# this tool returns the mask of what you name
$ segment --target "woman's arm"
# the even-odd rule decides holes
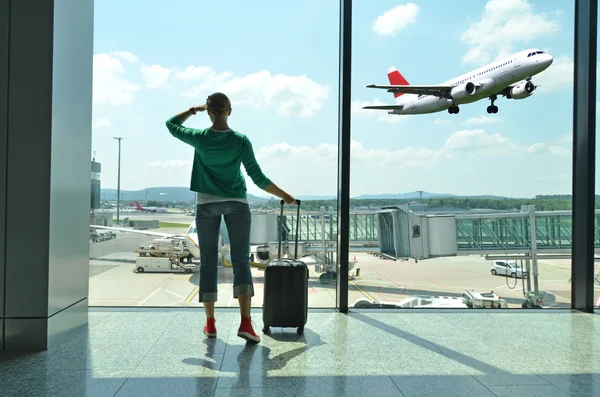
[[[278,187],[278,186],[271,182],[268,186],[263,189],[264,190],[269,193],[274,195],[282,199],[287,203],[285,204],[296,204],[296,200],[290,195]]]
[[[193,107],[176,115],[180,120],[182,124],[183,123],[190,117],[194,114],[192,111],[197,112],[201,112],[206,110],[208,105],[204,104],[204,105],[196,106]]]
[[[242,162],[248,175],[259,188],[284,200],[288,204],[295,204],[296,200],[290,195],[281,189],[265,176],[257,162],[254,153],[251,142],[246,137],[246,147],[242,156]]]
[[[193,107],[174,116],[167,120],[166,125],[170,133],[176,138],[193,146],[193,142],[195,131],[193,128],[188,128],[181,125],[193,114],[192,109],[194,112],[206,110],[206,105],[201,105]]]

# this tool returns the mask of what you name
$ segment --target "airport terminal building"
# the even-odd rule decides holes
[[[361,31],[356,22],[358,1],[340,0],[334,8],[340,26],[330,31],[339,45],[338,96],[337,209],[302,212],[287,208],[285,214],[255,214],[251,268],[254,285],[251,317],[261,343],[249,344],[239,337],[240,310],[234,295],[231,254],[227,235],[219,244],[219,297],[215,308],[216,338],[207,338],[202,327],[208,322],[200,298],[199,251],[194,214],[143,208],[122,216],[159,226],[150,230],[118,229],[108,241],[91,241],[90,213],[100,208],[101,163],[91,160],[95,18],[110,18],[96,11],[100,1],[0,0],[0,226],[0,396],[160,396],[164,395],[375,396],[595,396],[600,395],[600,326],[595,254],[600,248],[600,217],[595,208],[596,132],[597,0],[574,0],[573,51],[574,71],[572,129],[572,210],[547,214],[526,206],[510,214],[427,214],[398,206],[363,212],[350,210],[352,88],[364,83],[353,81],[353,45]],[[281,224],[285,230],[284,253],[299,252],[308,265],[307,319],[301,333],[283,324],[263,332],[267,266],[276,256]],[[519,257],[529,266],[501,276],[494,262],[508,268]],[[544,305],[538,292],[547,288],[556,296],[556,305]],[[183,30],[189,50],[198,51],[203,43]],[[279,300],[276,310],[287,315],[293,302]],[[139,263],[167,266],[166,270],[146,271]],[[188,12],[174,3],[169,11],[175,15]],[[297,5],[285,4],[285,14],[295,14]],[[386,13],[387,18],[401,18],[402,11]],[[500,6],[492,0],[485,12]],[[246,26],[245,35],[260,29]],[[134,18],[146,18],[138,8]],[[260,51],[276,51],[265,44]],[[376,9],[373,20],[384,11]]]

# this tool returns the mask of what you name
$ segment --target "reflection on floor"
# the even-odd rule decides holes
[[[600,316],[565,311],[537,312],[386,313],[358,312],[345,315],[329,311],[311,311],[304,335],[298,337],[294,329],[275,329],[257,345],[248,345],[236,335],[240,317],[233,311],[217,312],[218,339],[206,340],[201,331],[204,316],[202,311],[147,309],[143,311],[90,312],[89,326],[75,332],[54,348],[46,352],[20,356],[2,356],[0,363],[0,395],[5,396],[208,396],[565,396],[600,396]],[[262,328],[261,314],[258,309],[253,314],[256,329]]]

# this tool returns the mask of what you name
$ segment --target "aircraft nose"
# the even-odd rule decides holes
[[[543,62],[545,66],[550,66],[553,62],[553,58],[552,56],[548,54],[544,54],[545,56]]]

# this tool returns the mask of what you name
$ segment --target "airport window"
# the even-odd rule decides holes
[[[420,236],[420,226],[418,225],[413,225],[413,238],[419,238]]]
[[[299,257],[308,265],[308,306],[330,308],[336,306],[336,284],[330,279],[336,270],[337,256],[328,251],[308,252],[302,248],[309,245],[330,249],[331,243],[323,247],[322,240],[337,241],[337,191],[329,192],[330,187],[337,186],[337,159],[323,163],[296,159],[282,167],[280,162],[262,156],[269,151],[279,158],[284,152],[276,145],[279,139],[289,142],[293,151],[302,150],[307,144],[315,154],[324,143],[337,142],[338,128],[323,128],[338,111],[339,49],[338,27],[340,3],[311,0],[292,5],[275,1],[257,4],[240,2],[227,17],[230,27],[224,31],[222,9],[191,0],[176,2],[177,32],[152,30],[153,20],[174,9],[165,2],[155,2],[140,14],[133,6],[121,8],[117,0],[94,1],[94,84],[93,125],[99,119],[105,126],[92,128],[93,151],[97,151],[96,160],[102,164],[102,208],[95,210],[96,223],[122,228],[127,217],[127,232],[96,230],[100,237],[90,244],[90,306],[128,306],[199,307],[200,251],[195,224],[196,195],[190,189],[193,147],[172,137],[165,125],[167,119],[202,102],[222,85],[234,108],[230,121],[251,140],[256,158],[264,175],[291,195],[319,195],[329,197],[322,214],[317,200],[302,200],[299,220],[296,214],[296,206],[285,205],[283,219],[279,214],[279,199],[259,188],[248,175],[244,175],[251,213],[251,272],[255,293],[251,307],[262,308],[265,267],[269,260],[278,258],[277,244],[280,219],[284,224],[282,256],[293,257],[297,222],[299,226],[298,240],[310,243],[299,245]],[[238,307],[238,300],[233,298],[233,264],[226,230],[223,226],[223,244],[219,246],[217,307]],[[181,36],[192,37],[197,33],[197,15],[202,15],[203,32],[217,32],[218,40],[205,40],[201,52],[189,51],[182,59],[180,51],[162,51]],[[253,131],[268,117],[287,131],[277,138]],[[361,216],[356,227],[365,238],[373,240],[376,226],[373,216]],[[185,127],[200,128],[211,127],[206,112],[198,112],[183,123]],[[120,129],[115,126],[120,118],[153,130],[146,138],[134,129]],[[124,135],[119,164],[118,146],[112,135]],[[129,116],[122,116],[119,109],[125,102]],[[223,42],[227,43],[229,55],[224,58]],[[272,35],[266,33],[274,29],[287,33]],[[254,24],[247,26],[247,15],[252,15]],[[302,133],[307,143],[294,141]],[[152,42],[162,42],[157,47],[143,45]],[[303,88],[289,95],[290,87]],[[120,192],[116,191],[120,167]],[[318,174],[319,183],[307,175]],[[306,37],[319,38],[317,45]],[[235,82],[251,87],[250,92]]]
[[[535,95],[518,100],[499,95],[492,105],[489,97],[471,103],[455,104],[461,110],[458,116],[424,113],[410,116],[411,129],[433,131],[432,122],[438,117],[449,117],[461,123],[473,116],[497,117],[495,108],[520,126],[499,125],[484,128],[478,133],[488,141],[495,133],[511,144],[497,144],[503,148],[486,151],[485,160],[473,167],[473,158],[469,150],[448,150],[448,141],[462,138],[459,127],[448,127],[448,131],[429,142],[413,145],[414,154],[406,154],[399,143],[390,137],[399,130],[384,123],[404,116],[382,113],[352,118],[352,136],[365,136],[367,131],[377,128],[390,134],[381,142],[370,142],[371,163],[380,162],[377,170],[369,168],[367,149],[352,153],[351,186],[357,186],[356,196],[371,193],[371,189],[402,192],[403,187],[408,185],[430,192],[450,189],[452,194],[498,189],[496,181],[492,184],[488,175],[504,175],[508,155],[511,175],[502,181],[510,192],[500,194],[507,197],[518,197],[520,193],[532,198],[548,190],[558,195],[570,191],[569,145],[561,143],[543,153],[538,152],[539,158],[551,159],[552,175],[539,168],[539,159],[532,156],[519,157],[511,148],[514,139],[521,150],[526,150],[532,140],[554,146],[561,131],[556,126],[572,122],[569,96],[558,99],[565,108],[549,117],[554,121],[548,125],[551,135],[537,132],[534,119],[528,119],[523,126],[513,112],[521,110],[532,113],[545,108],[544,100],[536,99]],[[506,251],[527,255],[531,240],[529,220],[518,199],[481,201],[469,198],[451,199],[425,199],[417,194],[404,200],[384,201],[386,205],[399,207],[380,214],[380,253],[403,258],[421,258],[422,252],[432,248],[435,252],[441,228],[435,224],[447,222],[449,235],[458,237],[452,249],[460,258],[445,275],[435,274],[435,281],[448,285],[457,285],[457,273],[468,275],[464,289],[473,288],[480,293],[488,292],[505,283],[504,276],[494,276],[491,271],[496,258]],[[567,235],[559,236],[570,228],[570,218],[560,213],[546,214],[548,208],[536,201],[536,238],[541,260],[536,264],[539,268],[539,289],[552,292],[557,302],[548,306],[564,308],[569,307],[570,297],[568,270],[556,277],[555,262],[568,269],[570,262],[548,258],[555,244],[568,257],[570,250]],[[455,76],[477,69],[473,75],[455,80],[448,76],[452,86],[483,76],[488,79],[492,71],[502,70],[516,60],[502,61],[480,71],[485,64],[505,55],[502,46],[480,47],[475,39],[471,45],[460,40],[470,27],[465,25],[457,31],[456,41],[470,48],[456,49]],[[412,297],[391,287],[380,296],[374,296],[370,291],[377,287],[376,272],[399,284],[407,282],[407,276],[392,270],[387,274],[388,261],[369,258],[357,253],[362,275],[352,281],[373,297],[368,297],[350,287],[349,304],[358,299],[385,301],[399,303]],[[390,57],[381,46],[380,55],[367,46],[366,42],[393,40],[393,36],[374,33],[372,29],[361,28],[353,41],[353,63],[363,70],[362,58],[376,64],[379,57],[384,64]],[[567,41],[556,44],[556,38],[571,31],[572,7],[564,6],[565,13],[554,16],[563,31],[536,39],[537,48],[553,47],[558,54],[572,54],[573,46]],[[524,299],[521,280],[510,280],[500,295],[510,308],[521,308]],[[386,91],[352,90],[351,102],[372,102],[376,97],[378,102],[393,104],[395,100]],[[389,7],[361,2],[353,2],[354,28],[362,15],[382,15]],[[418,153],[436,153],[452,151],[456,158],[452,161],[423,159]],[[438,43],[428,42],[413,48],[423,56],[440,51]],[[488,1],[484,1],[473,10],[473,23],[486,18],[481,16]],[[543,0],[531,0],[532,13],[542,13]],[[427,73],[419,74],[418,67],[413,69],[414,79],[427,84]],[[431,291],[431,287],[424,283],[413,288],[415,295],[422,291]],[[518,54],[522,51],[520,42],[511,42],[512,54]],[[482,63],[474,59],[475,50],[485,51]],[[556,186],[550,176],[559,173],[564,177]],[[571,202],[566,198],[558,206],[566,212]],[[546,71],[532,76],[532,82],[542,81]],[[437,295],[449,295],[449,289],[440,288],[433,291]],[[481,274],[481,281],[469,281],[470,274]],[[413,36],[418,30],[408,27],[401,31]],[[565,155],[555,160],[551,150],[560,152]],[[439,29],[454,29],[449,22]],[[466,54],[471,55],[469,63],[462,63]],[[552,87],[567,92],[571,87]],[[407,167],[416,162],[426,167]],[[533,182],[530,174],[536,174],[539,179]],[[469,177],[465,178],[462,171],[468,169]],[[376,83],[367,79],[359,84]],[[518,204],[504,207],[511,200]],[[466,8],[469,0],[460,0]],[[384,161],[383,154],[394,160]],[[516,138],[514,128],[522,133]],[[418,237],[422,247],[412,239]],[[419,262],[437,260],[430,257]],[[443,108],[442,113],[455,114]],[[424,13],[427,6],[419,4]],[[485,251],[481,257],[474,253]],[[516,71],[511,70],[509,80]],[[515,180],[519,188],[513,189]],[[540,86],[540,93],[547,90]],[[518,288],[511,288],[518,281]],[[403,75],[410,81],[411,75]],[[532,275],[529,281],[534,285]]]
[[[461,137],[451,124],[443,133],[430,134],[432,141],[420,144],[414,154],[405,152],[405,148],[398,140],[398,124],[388,122],[404,116],[374,110],[352,114],[352,134],[362,145],[352,146],[351,185],[361,189],[355,197],[370,197],[384,188],[386,192],[398,191],[406,186],[437,192],[449,190],[458,198],[441,199],[413,196],[406,200],[384,198],[351,200],[350,233],[351,248],[361,248],[351,254],[355,268],[361,267],[360,277],[352,265],[348,273],[356,284],[348,289],[349,306],[360,299],[400,302],[411,297],[404,291],[393,286],[404,277],[390,261],[382,260],[383,255],[424,260],[435,263],[437,253],[430,250],[446,248],[454,253],[444,252],[440,257],[458,256],[460,260],[454,261],[439,274],[432,275],[440,285],[456,285],[458,281],[467,289],[487,291],[505,281],[490,274],[492,261],[482,258],[481,250],[500,252],[508,244],[512,253],[526,250],[530,241],[527,219],[519,209],[522,202],[516,199],[480,201],[461,197],[466,192],[494,191],[516,197],[535,197],[539,192],[548,190],[548,177],[541,171],[567,175],[570,165],[563,158],[568,158],[569,146],[558,143],[555,152],[568,155],[553,157],[550,166],[540,170],[539,164],[549,153],[541,152],[513,161],[506,161],[512,154],[510,150],[489,153],[487,161],[472,167],[466,150],[460,150],[446,143]],[[231,95],[238,95],[250,126],[257,125],[265,116],[261,109],[277,117],[277,125],[295,127],[299,116],[314,134],[306,138],[307,146],[317,152],[324,140],[329,144],[337,140],[337,129],[323,129],[322,114],[336,114],[338,99],[338,34],[330,36],[331,20],[338,22],[339,4],[326,3],[322,12],[314,14],[314,5],[298,12],[287,20],[266,18],[258,23],[292,27],[300,21],[317,16],[314,29],[323,42],[316,48],[313,40],[298,40],[291,32],[309,32],[302,25],[287,31],[290,36],[274,38],[293,42],[282,56],[273,49],[266,48],[257,61],[252,42],[262,42],[263,37],[251,30],[231,28],[231,49],[238,59],[247,59],[240,71],[233,76],[214,65],[205,64],[205,59],[216,58],[220,52],[211,46],[201,58],[189,62],[199,69],[206,68],[217,77],[212,82],[253,81],[257,74],[267,82],[252,95],[241,89]],[[116,160],[114,142],[99,130],[93,136],[95,148],[104,158],[102,208],[95,213],[100,219],[106,212],[115,226],[128,218],[132,229],[156,231],[185,237],[186,233],[194,234],[195,197],[190,197],[184,188],[182,203],[165,198],[175,194],[170,191],[161,196],[161,191],[142,192],[136,178],[147,173],[153,186],[168,186],[173,178],[179,178],[168,159],[160,157],[166,152],[171,153],[175,163],[188,163],[189,148],[183,144],[171,146],[171,138],[159,136],[147,150],[132,150],[134,137],[128,137],[130,144],[124,146],[120,199],[116,192]],[[300,246],[312,249],[304,258],[309,264],[309,307],[331,307],[335,305],[335,283],[327,283],[338,264],[334,256],[327,252],[316,252],[323,236],[328,242],[326,247],[335,247],[338,234],[336,193],[328,193],[328,188],[337,186],[336,158],[327,153],[316,161],[303,161],[283,172],[276,161],[259,161],[266,175],[294,194],[318,196],[335,195],[331,200],[303,200],[300,219],[296,219],[295,208],[284,207],[285,238],[289,243],[295,236],[295,222],[300,221],[299,239],[311,242]],[[104,287],[110,284],[115,270],[130,270],[132,257],[138,260],[138,250],[149,256],[161,254],[160,249],[166,247],[164,239],[131,233],[134,237],[122,239],[119,231],[117,241],[106,241],[90,244],[90,305],[162,305],[198,307],[198,269],[194,267],[190,277],[184,272],[167,274],[161,288],[167,290],[168,281],[184,280],[182,290],[166,291],[144,290],[141,297],[122,300],[116,288],[111,298]],[[384,28],[373,28],[373,22],[361,16],[374,14],[383,15],[390,7],[376,3],[353,2],[353,57],[352,84],[389,83],[385,73],[381,73],[377,81],[369,81],[363,71],[369,68],[384,70],[387,66],[386,52],[382,49],[380,54],[372,54],[374,38],[393,45],[393,39]],[[96,39],[104,42],[105,53],[95,55],[109,56],[127,70],[127,80],[136,81],[141,73],[129,63],[133,57],[115,53],[124,43],[135,52],[136,15],[123,15],[125,20],[133,21],[124,32],[113,26],[126,26],[101,19],[95,23]],[[554,249],[550,245],[570,244],[568,236],[560,236],[571,227],[570,219],[559,214],[547,215],[543,208],[536,208],[541,214],[536,216],[539,250]],[[552,262],[540,260],[540,288],[556,294],[558,308],[569,304],[570,285]],[[263,93],[274,75],[281,75],[291,82],[300,75],[306,76],[308,97],[301,93],[298,100],[285,100],[285,91],[263,98]],[[264,221],[267,235],[274,229],[277,236],[279,218],[277,205],[262,200],[252,210],[256,225]],[[544,108],[539,95],[519,101],[499,98],[495,103],[505,115],[515,114],[514,109],[525,109],[532,113]],[[230,304],[231,281],[224,281],[223,275],[231,276],[230,254],[225,247],[221,253],[218,308]],[[264,274],[264,259],[273,257],[271,244],[276,240],[271,236],[260,242],[264,251],[254,251],[252,272],[258,291]],[[352,91],[351,102],[381,102],[394,105],[397,100],[387,91],[361,89]],[[556,136],[553,126],[562,125],[569,116],[569,98],[556,98],[560,112],[551,112],[547,128]],[[515,145],[526,148],[526,141],[547,139],[535,134],[535,120],[524,119],[516,128],[522,128],[524,139],[515,138]],[[179,64],[177,60],[164,58],[155,60],[171,70],[179,70],[166,80],[173,87],[182,83],[186,65]],[[284,155],[271,140],[257,133],[254,144],[255,153]],[[432,132],[436,115],[420,114],[410,118],[419,132],[423,130]],[[462,113],[455,118],[464,117],[463,108],[476,114],[485,113],[490,104],[489,98],[467,104],[458,104]],[[140,83],[139,93],[135,94],[134,108],[141,111],[153,95],[144,95],[152,89]],[[521,307],[523,291],[508,288],[503,291],[511,308]],[[450,244],[427,244],[427,240],[449,231],[456,232],[456,243]],[[493,129],[484,127],[481,132],[482,140],[496,133],[505,136],[513,133],[507,126],[500,124]],[[453,67],[461,68],[457,75],[480,68],[484,62],[464,66],[460,61],[467,51],[456,56]],[[515,62],[511,60],[450,84],[453,87]],[[408,81],[427,81],[430,76],[415,67],[415,75],[404,74]],[[570,189],[570,181],[568,175],[556,183],[557,194]],[[303,147],[293,143],[295,134],[280,136],[282,142],[288,141],[294,154]],[[193,88],[182,84],[164,97],[183,98],[179,94]],[[374,129],[385,131],[381,141],[368,141],[368,132]],[[439,43],[427,42],[422,54],[439,52]],[[197,98],[203,98],[210,93],[202,82],[197,82]],[[282,58],[303,66],[301,73],[280,62]],[[424,160],[422,153],[448,153],[453,155]],[[551,38],[541,37],[538,45],[544,48],[556,45]],[[488,58],[495,59],[501,51],[493,46],[486,49]],[[262,191],[254,190],[252,182],[246,177],[249,194],[262,197]],[[135,284],[145,275],[134,273],[132,279],[126,279],[122,284]],[[432,284],[428,281],[416,286],[412,291],[428,291]],[[183,187],[189,186],[189,175],[183,175],[176,183]],[[558,52],[568,54],[573,47],[556,44]],[[413,244],[407,247],[410,236],[423,239],[424,244]],[[258,294],[252,299],[253,307],[262,306],[262,296]],[[416,163],[433,167],[428,172],[408,165]],[[187,123],[198,127],[205,122],[197,116]],[[378,274],[383,274],[390,283],[380,288]],[[366,254],[364,250],[376,245],[378,255]],[[471,17],[478,19],[485,6],[480,5]],[[458,43],[469,26],[462,26],[456,38]],[[500,175],[492,185],[484,175]],[[108,106],[93,108],[96,114],[109,110]],[[444,216],[451,217],[456,226],[452,230]],[[440,287],[436,294],[457,293]],[[570,19],[568,7],[566,13],[552,17]],[[200,266],[197,258],[191,258],[190,266]],[[454,32],[455,28],[448,20],[446,30]],[[319,182],[305,176],[319,174]],[[103,2],[95,2],[95,8],[105,7]],[[121,205],[118,218],[115,211],[117,203]],[[330,134],[323,139],[315,135],[323,133]],[[248,4],[247,14],[256,11]],[[505,201],[513,204],[511,208],[503,206]],[[414,225],[415,217],[419,217],[420,225]],[[469,2],[464,0],[465,7],[472,8]],[[109,32],[113,42],[107,44]],[[366,247],[360,246],[365,240],[369,243]],[[567,268],[571,263],[559,262]],[[423,107],[427,100],[416,104]],[[419,94],[419,100],[428,96]],[[108,15],[98,11],[95,15]],[[251,104],[257,100],[256,109]]]

